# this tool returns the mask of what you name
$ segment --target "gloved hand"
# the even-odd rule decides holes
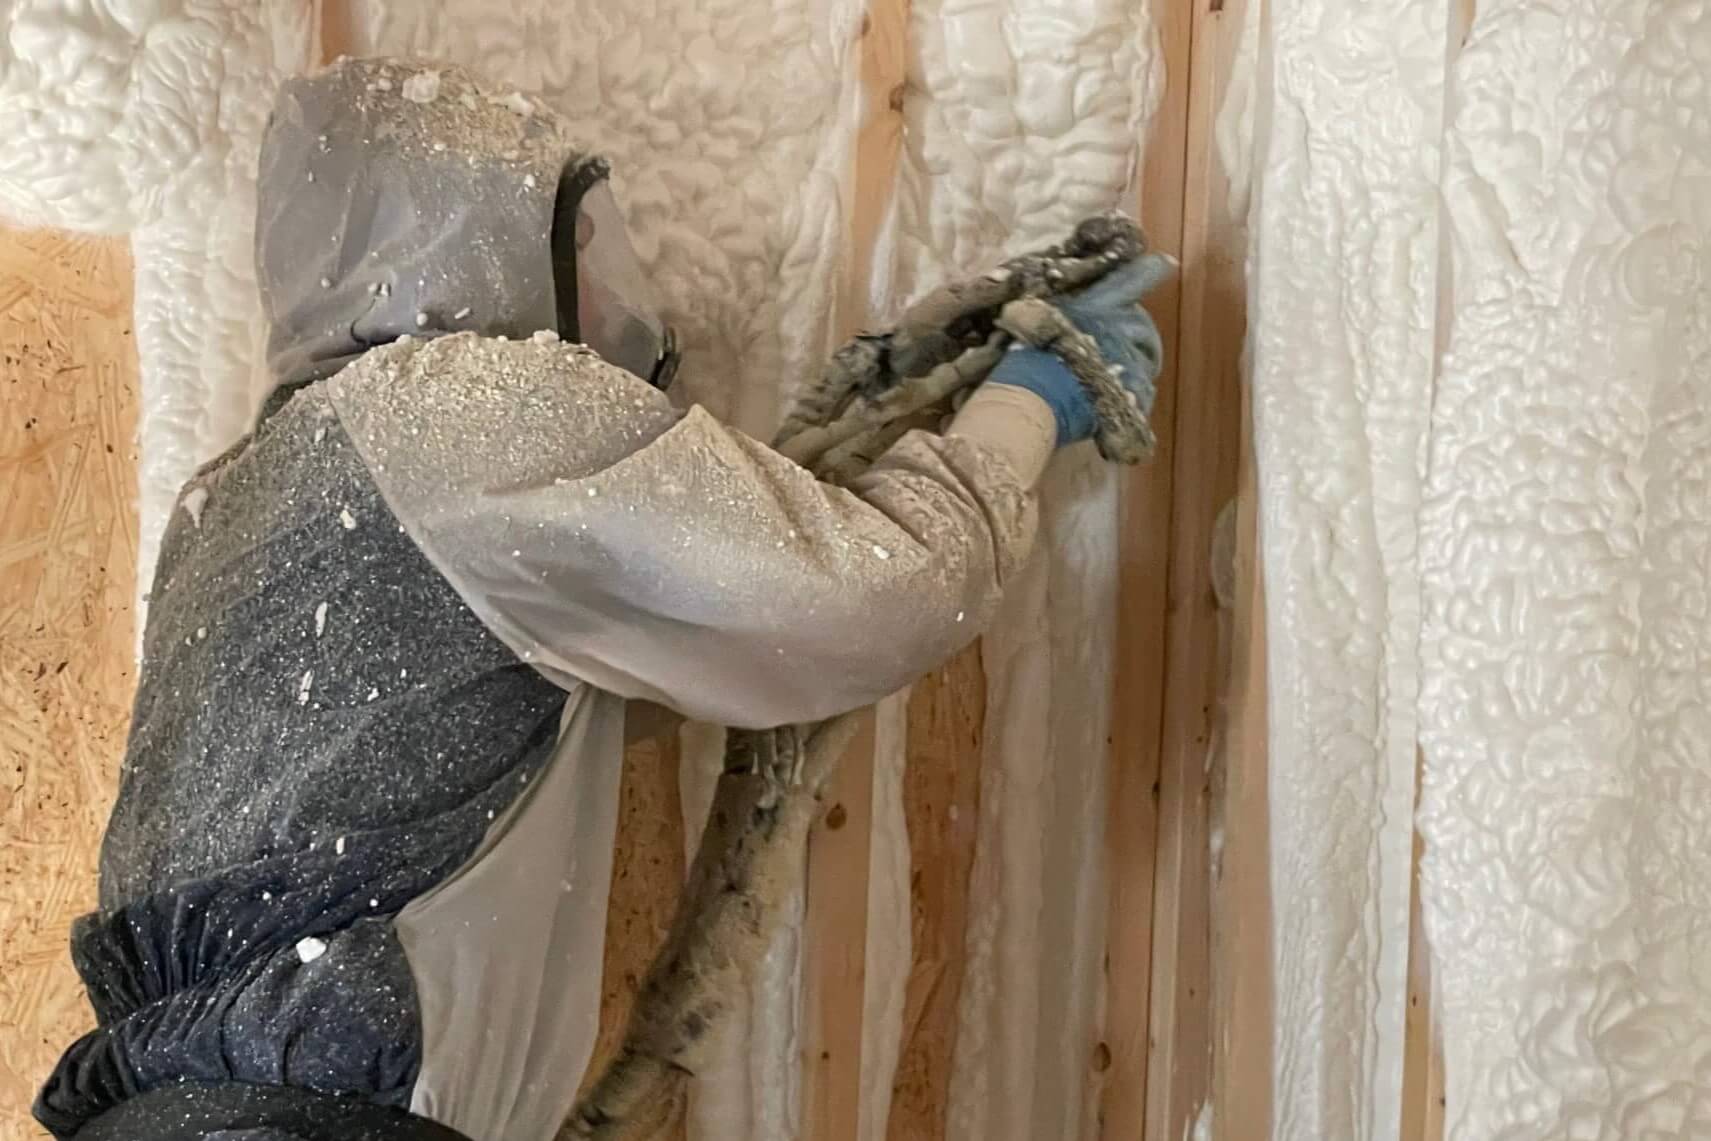
[[[1162,342],[1154,321],[1140,303],[1144,296],[1170,277],[1177,267],[1174,259],[1152,252],[1059,302],[1060,311],[1079,329],[1093,339],[1105,360],[1116,370],[1123,386],[1135,396],[1143,413],[1151,411],[1155,383],[1163,358]],[[1059,447],[1091,438],[1097,429],[1094,407],[1079,381],[1056,354],[1021,345],[1006,354],[988,379],[988,383],[1010,385],[1036,393],[1052,410],[1057,421]]]

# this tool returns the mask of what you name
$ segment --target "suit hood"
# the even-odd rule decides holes
[[[290,80],[282,87],[263,139],[258,176],[256,268],[268,329],[268,364],[276,385],[289,389],[330,375],[369,348],[408,336],[467,331],[518,338],[546,329],[562,333],[552,242],[555,213],[607,175],[607,165],[581,145],[562,117],[532,97],[489,85],[457,66],[384,59],[343,61],[315,76]]]

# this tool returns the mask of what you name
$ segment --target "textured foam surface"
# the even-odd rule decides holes
[[[105,0],[18,0],[0,13],[0,180],[0,216],[15,223],[131,233],[136,267],[135,326],[142,384],[139,555],[139,590],[147,590],[162,528],[182,482],[198,464],[221,451],[244,430],[261,394],[263,375],[258,368],[261,321],[253,274],[254,169],[260,133],[279,80],[309,63],[311,18],[308,0],[243,3],[236,0]]]
[[[864,994],[857,1131],[858,1141],[885,1141],[889,1134],[889,1117],[905,1027],[906,988],[914,953],[911,906],[911,858],[904,801],[904,778],[907,758],[909,690],[881,702],[876,712],[867,919],[864,965]]]
[[[1706,382],[1711,373],[1711,11],[1703,0],[1481,0],[1471,29],[1447,0],[1372,5],[1298,0],[1269,4],[1258,67],[1251,301],[1271,634],[1274,898],[1277,909],[1278,1136],[1392,1137],[1406,772],[1416,735],[1422,748],[1422,888],[1444,1048],[1450,1136],[1471,1141],[1711,1136],[1711,987],[1705,917],[1711,913],[1711,756],[1704,731],[1710,517],[1702,470],[1711,451]]]
[[[1410,887],[1411,812],[1416,768],[1419,602],[1416,526],[1434,361],[1434,318],[1438,300],[1437,153],[1448,13],[1446,0],[1369,4],[1337,0],[1279,0],[1270,4],[1252,113],[1258,126],[1250,264],[1250,335],[1268,611],[1271,836],[1276,1008],[1275,1137],[1391,1139],[1398,1129]]]
[[[1097,1089],[1090,1054],[1099,1032],[1106,895],[1103,861],[1104,791],[1116,582],[1116,474],[1083,450],[1058,458],[1045,484],[1045,525],[1038,556],[1012,584],[983,649],[988,686],[975,861],[947,1135],[955,1141],[1094,1137]],[[1145,127],[1162,91],[1163,75],[1145,5],[1102,2],[1076,5],[1009,0],[919,0],[911,6],[911,54],[904,148],[887,256],[878,260],[882,296],[890,306],[948,278],[984,268],[1002,256],[1053,241],[1087,213],[1134,204],[1133,180]]]
[[[1711,1137],[1711,610],[1711,112],[1711,8],[1702,0],[1484,0],[1454,69],[1444,177],[1453,282],[1436,408],[1421,549],[1426,591],[1423,828],[1429,842],[1424,897],[1443,1014],[1451,1136],[1465,1141]]]
[[[844,251],[843,230],[855,124],[856,86],[851,49],[863,12],[855,0],[821,0],[789,5],[740,0],[693,0],[567,5],[550,0],[397,2],[361,0],[353,5],[357,52],[449,59],[543,95],[585,128],[590,141],[613,161],[613,186],[638,244],[637,251],[682,338],[685,360],[679,375],[687,394],[739,429],[765,437],[778,419],[780,403],[829,349],[831,304]]]

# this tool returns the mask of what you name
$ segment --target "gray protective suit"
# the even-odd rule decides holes
[[[167,535],[153,596],[132,739],[102,861],[101,910],[80,923],[73,946],[102,1025],[69,1051],[38,1101],[38,1116],[63,1137],[179,1081],[288,1087],[408,1109],[476,1138],[548,1139],[570,1106],[586,1060],[569,1047],[596,1016],[607,866],[575,867],[572,837],[611,821],[627,698],[647,698],[695,718],[751,728],[812,720],[875,701],[916,678],[976,636],[1032,535],[1032,484],[1051,449],[1053,421],[1038,399],[1016,390],[977,395],[946,435],[911,434],[848,490],[832,487],[696,408],[680,411],[646,381],[555,335],[562,306],[549,241],[561,179],[600,177],[560,119],[448,67],[427,84],[412,64],[351,63],[285,87],[263,145],[257,251],[278,392],[257,432],[190,482]]]

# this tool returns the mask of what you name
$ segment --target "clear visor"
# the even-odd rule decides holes
[[[658,305],[639,264],[608,184],[602,180],[580,196],[575,223],[577,317],[581,340],[608,361],[646,380],[659,382],[672,348],[668,330],[658,316]]]

